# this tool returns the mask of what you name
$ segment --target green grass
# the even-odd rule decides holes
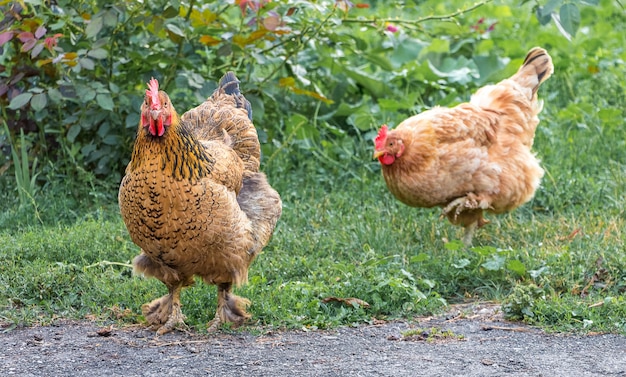
[[[478,232],[472,249],[464,249],[458,241],[462,231],[439,218],[439,210],[413,209],[400,204],[387,191],[376,162],[371,161],[371,136],[346,136],[289,144],[277,150],[267,146],[264,169],[284,200],[284,211],[272,241],[251,267],[249,284],[236,291],[251,300],[253,319],[246,327],[253,331],[260,325],[279,328],[321,328],[367,322],[377,319],[407,318],[444,311],[447,304],[469,300],[490,300],[501,302],[506,315],[552,331],[626,333],[626,158],[624,68],[624,20],[609,27],[592,23],[612,13],[613,2],[603,0],[601,8],[584,8],[582,24],[591,27],[588,35],[579,34],[574,42],[560,43],[554,29],[512,29],[494,37],[495,45],[506,52],[507,41],[524,40],[547,47],[558,68],[539,93],[546,100],[534,146],[547,173],[533,201],[507,215],[489,217],[493,222]],[[84,170],[71,180],[46,167],[45,184],[36,191],[35,206],[20,205],[11,174],[0,175],[0,321],[4,327],[50,323],[59,318],[92,318],[129,324],[141,321],[140,305],[166,293],[159,281],[134,276],[128,265],[139,250],[130,240],[119,215],[116,200],[116,182],[100,181]],[[183,292],[182,301],[188,324],[200,332],[213,316],[216,304],[215,287],[199,283]],[[369,307],[347,305],[337,302],[322,302],[326,297],[358,298],[367,302]],[[490,5],[483,10],[503,18],[502,28],[520,15],[501,17],[502,6]],[[406,113],[374,114],[378,123],[392,116],[400,120]]]
[[[252,300],[253,328],[259,325],[293,328],[322,328],[370,321],[374,318],[405,318],[442,311],[446,304],[470,299],[505,301],[509,316],[555,331],[605,331],[626,333],[626,304],[623,297],[626,286],[625,220],[623,212],[602,210],[602,202],[595,202],[583,213],[565,206],[549,211],[533,211],[534,202],[512,213],[492,219],[493,223],[479,231],[473,248],[467,251],[457,243],[462,231],[439,219],[439,211],[408,208],[395,201],[387,191],[378,172],[369,165],[350,165],[361,177],[337,179],[331,186],[313,171],[291,172],[288,181],[269,176],[283,195],[284,213],[272,241],[252,266],[249,284],[236,291]],[[5,326],[51,322],[58,317],[111,319],[129,323],[140,321],[140,305],[165,293],[165,287],[159,281],[133,276],[128,265],[139,249],[131,243],[115,206],[109,204],[73,221],[15,227],[0,233],[0,316]],[[213,315],[216,303],[215,288],[200,282],[183,293],[183,309],[189,325],[200,331]],[[322,303],[326,297],[356,297],[370,304],[368,308],[347,306],[337,302]],[[41,204],[44,223],[62,209]],[[40,198],[41,203],[53,203],[53,199]],[[294,186],[291,180],[303,182]]]

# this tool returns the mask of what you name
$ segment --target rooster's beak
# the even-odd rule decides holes
[[[373,159],[376,159],[384,155],[385,153],[385,151],[375,151],[373,155]]]
[[[157,120],[157,119],[161,112],[160,110],[150,110],[150,114],[153,120]]]

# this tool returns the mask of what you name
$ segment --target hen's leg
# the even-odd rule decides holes
[[[217,285],[218,295],[218,304],[215,318],[208,323],[207,332],[214,332],[224,323],[233,322],[233,327],[237,327],[243,324],[246,319],[250,318],[250,314],[245,311],[246,307],[250,304],[250,301],[244,298],[232,294],[232,283],[223,283]]]
[[[173,285],[168,285],[169,292],[170,293],[162,297],[142,306],[142,311],[147,321],[151,324],[153,329],[156,329],[158,335],[162,335],[173,330],[178,324],[184,324],[184,315],[182,314],[180,302],[180,294],[184,285],[183,282],[179,282]]]
[[[462,238],[462,242],[466,247],[470,247],[472,243],[473,236],[477,227],[477,222],[474,222],[464,227],[464,234]]]
[[[464,233],[462,240],[465,246],[471,246],[471,242],[476,229],[490,222],[483,218],[483,210],[490,208],[489,201],[485,196],[468,193],[467,195],[453,200],[444,207],[441,214],[446,216],[452,224],[464,226]]]

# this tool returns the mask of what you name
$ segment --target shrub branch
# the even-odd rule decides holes
[[[494,0],[483,0],[483,1],[476,3],[468,8],[460,9],[452,13],[444,15],[432,15],[412,20],[393,18],[378,18],[368,19],[346,18],[342,19],[342,22],[347,23],[376,23],[381,22],[383,23],[388,22],[398,24],[405,24],[416,25],[428,21],[438,20],[441,21],[445,21],[453,19],[458,16],[472,11],[476,9],[493,1]]]

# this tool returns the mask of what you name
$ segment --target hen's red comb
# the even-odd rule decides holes
[[[384,146],[385,141],[387,137],[388,127],[387,125],[383,125],[379,131],[377,136],[374,141],[375,143],[375,149],[378,150],[382,149]]]
[[[161,105],[158,94],[159,92],[159,84],[157,80],[153,78],[152,77],[148,84],[148,90],[146,90],[146,94],[151,97],[152,107],[157,107],[158,109]]]

